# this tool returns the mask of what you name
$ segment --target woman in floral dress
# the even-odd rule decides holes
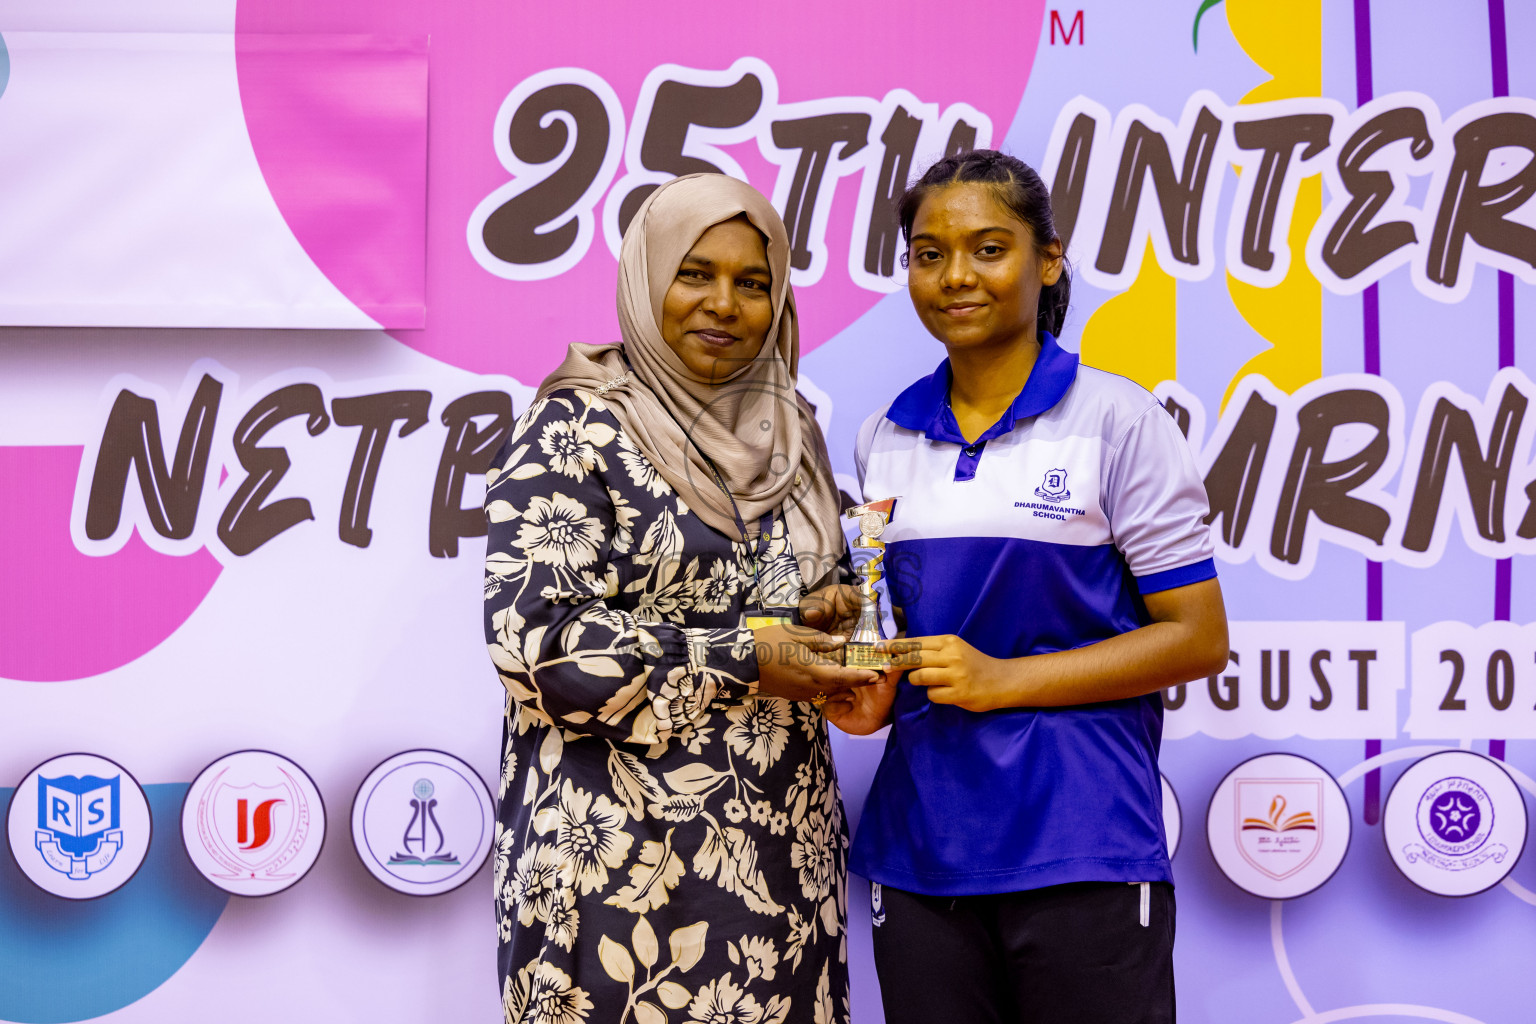
[[[488,475],[485,625],[490,654],[509,693],[494,871],[505,1021],[550,1024],[846,1022],[848,1016],[845,926],[846,832],[821,706],[876,678],[835,661],[839,637],[767,620],[764,610],[802,605],[810,622],[838,629],[847,616],[818,615],[802,599],[815,586],[852,609],[836,575],[844,544],[826,449],[808,408],[794,392],[798,350],[784,226],[770,205],[750,187],[721,175],[693,175],[664,184],[642,205],[624,239],[618,277],[622,345],[575,346],[523,416]]]

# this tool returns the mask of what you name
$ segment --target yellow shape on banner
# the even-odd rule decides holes
[[[1305,263],[1304,252],[1307,238],[1322,211],[1322,181],[1316,176],[1301,181],[1288,238],[1292,259],[1285,278],[1273,288],[1260,288],[1227,275],[1228,291],[1239,314],[1272,346],[1249,359],[1234,376],[1221,400],[1223,408],[1240,380],[1251,374],[1261,374],[1287,394],[1322,376],[1322,287]]]
[[[1176,378],[1177,364],[1177,281],[1160,267],[1154,250],[1149,240],[1136,279],[1126,291],[1105,301],[1090,317],[1082,329],[1080,356],[1082,363],[1125,376],[1150,390],[1163,381]]]
[[[1256,288],[1227,275],[1228,290],[1236,310],[1271,346],[1245,363],[1230,382],[1222,401],[1223,408],[1241,378],[1259,372],[1288,394],[1322,375],[1322,287],[1305,263],[1305,243],[1321,212],[1321,181],[1315,176],[1302,180],[1288,236],[1291,260],[1286,276],[1275,288]],[[1272,77],[1243,96],[1242,103],[1256,103],[1295,97],[1321,95],[1322,29],[1321,0],[1276,3],[1272,0],[1226,0],[1227,21],[1236,40],[1250,58]]]
[[[1322,16],[1321,0],[1293,0],[1289,3],[1270,0],[1225,0],[1226,16],[1233,36],[1249,58],[1272,77],[1246,94],[1240,103],[1257,103],[1300,96],[1321,96],[1321,50]]]

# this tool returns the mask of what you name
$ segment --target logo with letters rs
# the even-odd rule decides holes
[[[57,756],[28,772],[14,790],[6,816],[6,837],[15,863],[28,880],[48,893],[67,899],[92,899],[117,890],[133,877],[147,855],[152,830],[149,806],[143,790],[125,768],[106,758],[86,752]]]

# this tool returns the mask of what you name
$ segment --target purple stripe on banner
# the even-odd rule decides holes
[[[1363,105],[1373,98],[1370,7],[1369,0],[1354,0],[1354,29],[1357,106]],[[1502,4],[1499,12],[1502,19]],[[1491,0],[1494,4],[1500,0]]]
[[[1505,97],[1509,95],[1507,43],[1504,0],[1489,0],[1490,40],[1490,53],[1492,69],[1493,93],[1494,97]]]
[[[1499,366],[1503,368],[1515,365],[1515,326],[1514,322],[1515,304],[1514,276],[1508,272],[1500,271],[1498,277],[1498,346]]]
[[[1490,48],[1493,97],[1508,97],[1508,60],[1504,2],[1500,0],[1489,0]],[[1500,368],[1513,366],[1515,362],[1514,301],[1515,296],[1514,279],[1511,274],[1501,271],[1498,276],[1498,316],[1499,364]]]
[[[1380,362],[1380,326],[1378,285],[1372,284],[1366,288],[1363,294],[1363,323],[1364,371],[1369,374],[1379,375],[1381,371]]]
[[[1495,561],[1494,619],[1498,621],[1511,621],[1512,567],[1512,558],[1505,558]]]
[[[1373,99],[1372,43],[1369,0],[1354,0],[1353,11],[1354,17],[1355,67],[1357,106],[1362,106]],[[1362,310],[1363,359],[1365,373],[1380,375],[1380,326],[1378,285],[1372,284],[1364,290]],[[1382,615],[1382,566],[1380,562],[1366,561],[1366,589],[1367,619],[1380,622]],[[1381,775],[1379,770],[1371,770],[1365,775],[1363,816],[1366,825],[1376,825],[1380,822],[1381,800]],[[1382,753],[1382,740],[1366,740],[1365,757],[1369,759]]]
[[[1366,775],[1364,781],[1364,795],[1363,818],[1366,825],[1377,825],[1380,820],[1381,796],[1381,774],[1379,770],[1371,770]],[[1365,755],[1367,759],[1377,756],[1382,753],[1382,740],[1366,740],[1365,745]]]
[[[1504,0],[1489,0],[1490,59],[1493,97],[1505,97],[1509,94],[1507,37]],[[1510,273],[1501,271],[1498,275],[1497,303],[1498,317],[1498,356],[1500,369],[1515,364],[1515,333],[1514,278]],[[1506,558],[1495,561],[1494,618],[1499,621],[1509,621],[1511,616],[1512,559]],[[1489,755],[1495,759],[1504,760],[1505,740],[1490,740]]]

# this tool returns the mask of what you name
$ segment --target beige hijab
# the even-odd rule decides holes
[[[693,174],[661,184],[643,203],[622,239],[616,305],[624,346],[573,344],[562,364],[540,385],[539,399],[563,387],[599,392],[634,443],[703,522],[729,537],[746,540],[714,472],[719,471],[749,535],[755,537],[760,516],[784,509],[788,534],[808,585],[818,585],[833,568],[846,543],[839,522],[839,501],[824,441],[809,407],[795,391],[799,352],[795,307],[789,283],[789,240],[782,219],[767,200],[751,186],[722,174]],[[693,374],[661,336],[662,301],[683,259],[707,228],[742,214],[766,237],[775,318],[757,358],[717,383]]]

